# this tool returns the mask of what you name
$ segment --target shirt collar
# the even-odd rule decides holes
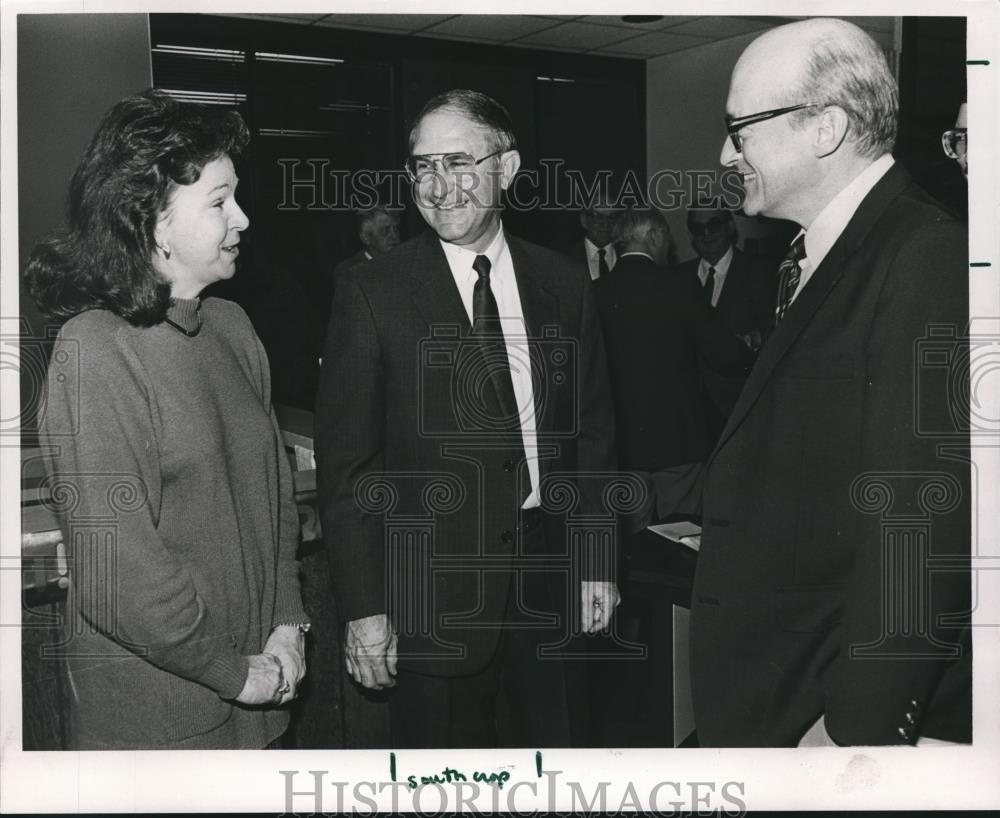
[[[714,267],[717,280],[724,277],[728,271],[732,261],[734,253],[734,246],[730,245],[726,252],[715,264],[711,264],[704,259],[701,259],[700,266],[700,270],[706,277],[709,269]]]
[[[655,262],[652,256],[642,251],[629,251],[621,254],[620,259],[622,259],[631,256],[640,256],[648,259]]]
[[[468,281],[479,277],[472,266],[477,255],[485,255],[491,262],[491,278],[495,272],[498,276],[502,276],[502,266],[498,265],[498,260],[506,246],[502,222],[498,224],[496,234],[483,252],[479,253],[469,250],[462,246],[447,242],[439,239],[449,265],[454,274],[457,273],[456,278],[461,277]]]
[[[805,247],[806,261],[813,270],[817,268],[844,230],[865,197],[895,162],[890,154],[885,154],[872,163],[834,197],[812,222],[806,230],[800,231],[799,235],[805,234]]]
[[[587,252],[589,258],[596,258],[600,249],[604,249],[606,252],[606,258],[609,258],[614,255],[613,243],[609,243],[602,248],[600,248],[589,239],[586,235],[584,239]]]

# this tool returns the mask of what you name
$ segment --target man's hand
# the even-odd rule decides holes
[[[581,619],[583,632],[590,634],[608,629],[615,608],[620,602],[620,595],[615,583],[600,581],[582,581],[581,588],[582,615]]]
[[[281,664],[275,656],[266,653],[248,656],[249,670],[244,687],[236,699],[240,704],[255,705],[277,704],[282,696],[277,692],[284,682]]]
[[[348,672],[353,679],[365,687],[372,689],[381,689],[395,686],[395,677],[397,669],[397,637],[390,626],[387,614],[379,614],[348,622],[345,629],[345,659]]]
[[[264,654],[270,654],[279,660],[283,675],[283,685],[279,690],[281,697],[279,704],[284,704],[294,699],[297,694],[297,687],[306,673],[304,654],[304,636],[295,625],[278,625],[271,633],[263,649]],[[287,683],[287,689],[283,688]]]

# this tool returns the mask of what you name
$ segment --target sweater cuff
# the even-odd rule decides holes
[[[302,605],[300,589],[298,583],[281,583],[279,578],[279,585],[276,591],[275,607],[272,617],[272,627],[278,624],[307,624],[311,622]]]
[[[216,658],[206,670],[199,681],[215,691],[222,699],[233,700],[242,692],[249,674],[249,658],[236,652]]]

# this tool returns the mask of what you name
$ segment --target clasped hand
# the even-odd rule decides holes
[[[304,653],[304,637],[297,627],[284,625],[275,628],[267,640],[262,654],[248,656],[249,670],[245,686],[236,700],[242,704],[255,705],[284,705],[296,697],[298,686],[306,672]]]

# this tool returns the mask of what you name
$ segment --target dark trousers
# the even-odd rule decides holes
[[[540,646],[558,642],[568,616],[563,611],[558,628],[531,628],[519,626],[513,582],[520,582],[526,598],[537,600],[541,594],[551,601],[562,596],[548,592],[546,575],[533,572],[513,577],[508,594],[507,611],[494,656],[481,671],[468,676],[438,677],[401,670],[390,698],[390,720],[394,748],[416,748],[563,747],[574,746],[571,718],[585,719],[586,714],[571,714],[571,704],[581,700],[582,667],[557,656],[540,656]],[[569,604],[579,604],[579,594],[571,594]],[[540,525],[535,536],[542,536]]]

